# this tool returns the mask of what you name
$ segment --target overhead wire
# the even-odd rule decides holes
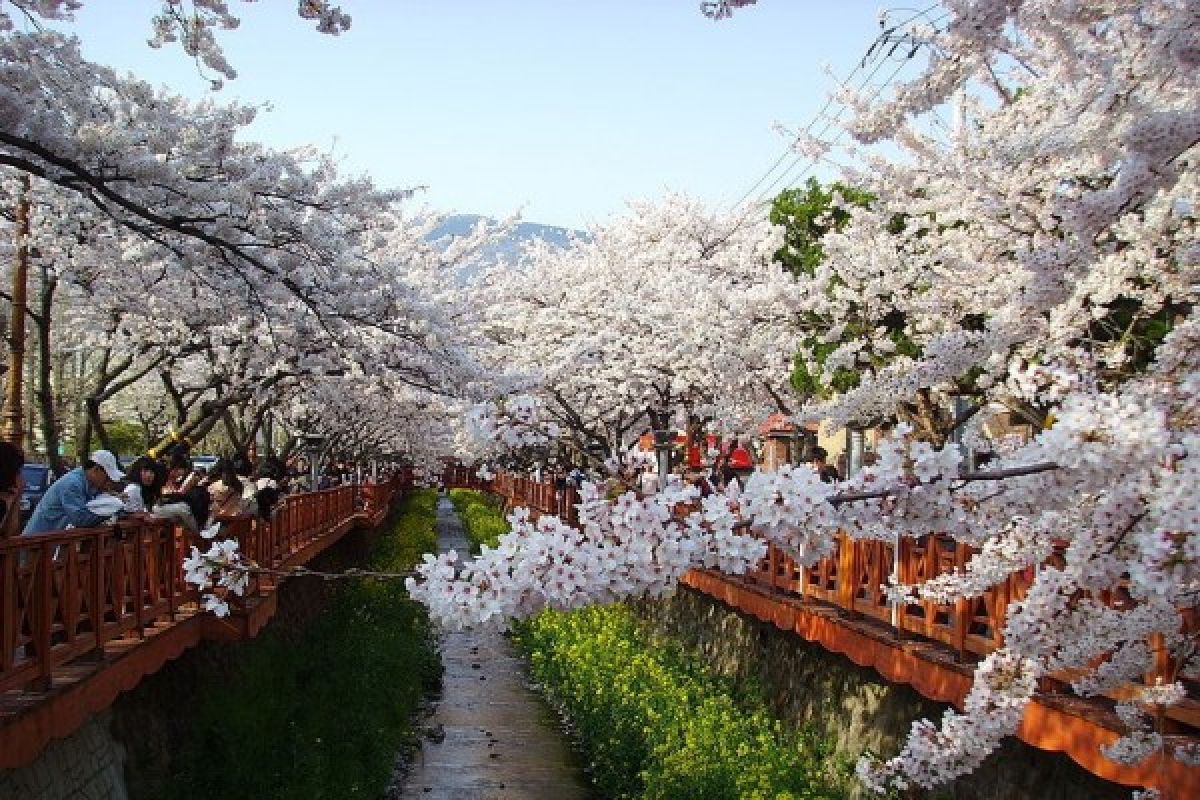
[[[824,124],[817,133],[816,138],[824,136],[832,126],[839,122],[847,109],[843,104],[832,117],[826,113],[836,100],[832,93],[823,106],[767,170],[730,208],[735,211],[754,195],[755,200],[747,205],[745,213],[740,217],[734,227],[735,231],[743,224],[746,218],[762,205],[767,197],[773,197],[777,186],[791,179],[792,185],[822,161],[828,159],[822,156],[807,156],[795,154],[794,147],[824,119]],[[878,73],[898,44],[894,42],[892,48],[885,52],[881,46],[889,41],[894,34],[940,6],[935,4],[916,11],[909,17],[891,26],[874,39],[849,75],[839,83],[844,87],[851,83],[857,73],[865,68],[875,54],[874,65],[858,84],[855,90],[861,92]],[[891,84],[908,63],[909,59],[905,57],[889,76],[871,92],[869,99],[873,100]],[[790,156],[794,157],[791,164],[760,191],[758,190]],[[806,158],[809,162],[793,180],[791,175]],[[948,11],[930,21],[936,23],[948,16]],[[835,140],[841,137],[840,132]]]

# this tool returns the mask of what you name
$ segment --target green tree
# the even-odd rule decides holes
[[[126,420],[117,419],[107,423],[105,427],[107,436],[108,447],[116,454],[125,455],[137,455],[145,452],[147,445],[144,428],[140,425]],[[100,449],[105,446],[94,433],[90,442],[90,450]]]
[[[825,257],[820,240],[828,233],[842,230],[852,217],[852,208],[866,208],[875,199],[868,193],[836,182],[826,187],[810,177],[804,187],[786,189],[774,199],[770,212],[771,222],[784,228],[786,241],[776,253],[776,261],[799,278],[814,278],[818,267]],[[864,336],[875,325],[848,325],[839,339],[831,342],[824,339],[830,323],[816,315],[802,321],[809,332],[796,356],[791,381],[800,396],[822,398],[857,387],[859,380],[858,371],[844,367],[836,369],[827,383],[821,377],[826,358],[846,340]],[[903,334],[903,318],[889,321],[895,329],[892,337],[898,352],[912,354],[912,344]]]
[[[836,182],[825,188],[814,178],[810,177],[803,188],[786,189],[773,200],[769,220],[785,229],[785,244],[776,252],[776,260],[799,277],[812,277],[824,257],[820,241],[827,232],[841,230],[851,218],[849,207],[866,207],[874,199],[867,193]]]

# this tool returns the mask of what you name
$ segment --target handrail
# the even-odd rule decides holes
[[[474,469],[458,465],[451,465],[443,472],[442,481],[447,488],[464,488],[487,492],[504,498],[506,508],[525,507],[538,514],[556,515],[570,524],[578,524],[577,507],[581,500],[577,489],[573,485],[560,486],[551,481],[538,482],[503,472],[486,481],[478,477]]]
[[[978,596],[946,604],[924,599],[899,606],[890,605],[882,589],[895,569],[902,584],[918,584],[954,570],[962,571],[975,549],[942,534],[900,538],[898,559],[895,544],[876,540],[855,540],[843,532],[837,536],[832,554],[805,568],[776,546],[768,544],[767,553],[755,569],[740,578],[765,589],[781,599],[839,607],[849,618],[868,618],[890,628],[895,638],[921,638],[947,645],[961,663],[986,655],[1001,647],[1008,606],[1022,599],[1033,583],[1035,568],[1020,570]],[[548,500],[555,495],[553,484],[500,473],[490,483],[490,491],[503,497],[508,508],[523,505],[539,513],[552,513],[563,505],[562,493],[555,504]],[[1190,701],[1168,715],[1193,727],[1200,718],[1200,708]],[[1144,677],[1150,684],[1169,673],[1169,663],[1163,657],[1155,673]],[[1189,627],[1198,624],[1193,617],[1184,617]],[[1121,598],[1106,598],[1106,602],[1126,602]],[[1052,555],[1051,564],[1061,556]]]
[[[48,689],[52,671],[63,664],[101,649],[106,642],[131,634],[143,636],[146,628],[159,619],[174,619],[181,605],[195,600],[195,593],[183,583],[181,565],[185,546],[182,532],[165,520],[142,520],[109,526],[43,534],[0,541],[0,692],[16,688]]]
[[[43,691],[51,687],[53,671],[69,662],[101,653],[106,643],[127,636],[143,637],[150,626],[175,620],[182,609],[194,610],[198,594],[183,581],[182,562],[193,545],[206,547],[203,541],[166,520],[150,517],[100,527],[53,532],[0,540],[0,692],[16,689]],[[261,566],[275,570],[292,566],[313,543],[354,523],[361,514],[372,520],[381,518],[395,494],[410,484],[411,477],[405,473],[380,484],[342,487],[284,497],[268,523],[251,516],[222,517],[223,535],[238,539],[242,553]],[[276,578],[252,574],[246,594],[233,605],[235,613],[277,585]]]

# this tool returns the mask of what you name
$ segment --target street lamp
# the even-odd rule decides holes
[[[326,439],[324,435],[313,433],[301,433],[299,437],[301,448],[308,456],[310,464],[310,491],[316,491],[318,485],[319,467],[319,459],[322,453]]]
[[[655,454],[661,487],[665,487],[671,471],[671,456],[673,448],[675,435],[672,430],[653,430]]]

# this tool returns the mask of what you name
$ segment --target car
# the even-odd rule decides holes
[[[209,472],[219,459],[217,456],[203,455],[192,457],[192,462],[194,469],[202,470],[205,472]]]
[[[53,481],[53,477],[49,466],[44,464],[28,463],[22,466],[22,475],[25,484],[22,494],[20,506],[22,524],[27,521]]]

